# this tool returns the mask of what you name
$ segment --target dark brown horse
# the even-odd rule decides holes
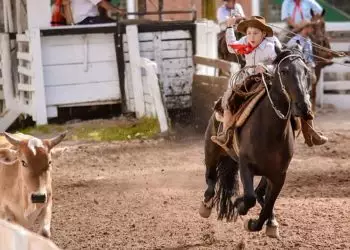
[[[249,209],[256,205],[256,199],[261,204],[262,208],[258,219],[249,219],[244,226],[250,231],[260,231],[267,220],[267,236],[278,237],[278,225],[274,217],[273,208],[276,200],[284,184],[286,173],[294,152],[295,132],[291,116],[295,116],[310,119],[311,107],[306,88],[308,70],[303,60],[302,52],[297,48],[291,48],[281,51],[276,47],[277,57],[274,62],[276,68],[269,91],[270,99],[267,94],[261,99],[243,126],[236,130],[239,147],[239,152],[236,159],[231,158],[221,147],[211,141],[211,136],[217,134],[220,126],[213,115],[209,121],[205,136],[205,148],[206,182],[208,186],[204,194],[204,198],[199,211],[202,217],[209,217],[213,206],[217,205],[218,219],[225,218],[229,221],[233,219],[235,214],[246,215]],[[238,170],[244,189],[244,195],[235,199],[232,204],[231,198],[237,193],[238,183]],[[263,176],[258,186],[254,191],[253,180],[254,176]]]

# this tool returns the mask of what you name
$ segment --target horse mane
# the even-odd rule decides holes
[[[280,61],[284,58],[289,55],[296,54],[296,55],[301,57],[302,59],[303,57],[303,55],[301,51],[297,48],[285,48],[287,49],[283,49],[276,57],[273,62],[273,64],[277,64],[281,62]]]

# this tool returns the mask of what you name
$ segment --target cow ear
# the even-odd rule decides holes
[[[315,15],[313,9],[311,7],[310,12],[311,16],[313,17]]]
[[[48,146],[49,150],[50,150],[61,142],[65,137],[68,131],[66,131],[57,136],[53,138],[44,140],[44,143]]]
[[[14,146],[16,147],[20,144],[21,140],[17,139],[19,138],[13,137],[15,136],[11,134],[6,132],[3,132],[3,134],[9,143],[10,143]]]

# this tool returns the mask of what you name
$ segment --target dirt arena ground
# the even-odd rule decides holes
[[[228,223],[216,220],[216,212],[208,219],[201,218],[197,211],[205,187],[203,157],[203,141],[201,136],[190,136],[175,140],[133,141],[127,142],[103,143],[64,142],[54,153],[54,201],[52,229],[53,241],[63,249],[350,249],[350,163],[348,159],[350,154],[350,113],[328,111],[318,112],[317,126],[331,139],[327,145],[310,149],[304,145],[302,138],[298,138],[296,152],[290,167],[286,183],[275,207],[280,227],[281,240],[271,239],[265,236],[264,230],[259,233],[248,233],[243,228],[243,223],[240,219],[235,223]],[[255,217],[259,211],[257,206],[244,218]]]

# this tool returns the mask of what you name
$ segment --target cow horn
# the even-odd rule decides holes
[[[64,132],[57,136],[53,138],[48,140],[49,148],[51,149],[62,141],[65,137],[68,131],[64,131]]]
[[[17,146],[20,144],[21,140],[18,140],[20,139],[13,137],[15,136],[11,134],[6,132],[3,132],[3,133],[8,141],[8,143],[9,141],[12,145]]]

